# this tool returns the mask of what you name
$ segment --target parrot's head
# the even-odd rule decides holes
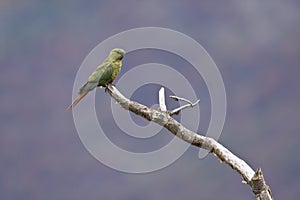
[[[125,52],[124,50],[119,48],[114,48],[116,49],[111,50],[109,57],[110,57],[114,60],[122,60],[123,56]]]

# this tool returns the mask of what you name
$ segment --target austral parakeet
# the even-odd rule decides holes
[[[111,51],[109,55],[106,59],[105,59],[103,63],[97,67],[95,71],[90,75],[87,82],[81,87],[79,91],[79,95],[67,109],[68,110],[72,109],[76,104],[92,90],[99,86],[105,87],[116,79],[117,76],[120,72],[122,64],[122,59],[125,52],[123,49],[116,48],[112,50]]]

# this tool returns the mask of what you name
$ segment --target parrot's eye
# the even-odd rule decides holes
[[[117,58],[118,60],[122,60],[123,59],[123,55],[118,53]]]
[[[118,48],[112,50],[112,52],[118,55],[119,58],[119,56],[122,57],[121,60],[123,58],[124,52],[125,54],[124,50],[120,49],[116,49]]]
[[[120,59],[124,58],[123,57],[123,52],[119,51],[116,53],[119,54]]]

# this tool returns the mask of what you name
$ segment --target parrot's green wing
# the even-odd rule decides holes
[[[113,73],[113,64],[110,62],[105,62],[97,68],[91,75],[88,80],[88,82],[97,82],[98,84],[98,86],[105,86],[110,82],[111,82],[112,77]]]
[[[97,87],[98,83],[94,82],[86,82],[79,90],[79,95],[80,95],[82,94],[90,91]]]
[[[113,71],[112,63],[110,62],[105,62],[102,64],[89,76],[88,81],[87,83],[80,88],[79,94],[90,91],[99,86],[105,86],[109,83],[111,82]]]

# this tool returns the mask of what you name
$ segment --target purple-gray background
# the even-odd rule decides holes
[[[88,153],[80,141],[75,129],[71,112],[64,111],[70,102],[74,78],[81,62],[93,47],[110,36],[128,29],[147,26],[158,26],[173,29],[187,34],[204,46],[218,66],[223,77],[227,93],[228,109],[224,130],[219,141],[238,155],[245,159],[253,168],[262,167],[267,181],[272,188],[276,199],[296,199],[300,194],[300,176],[298,172],[300,165],[299,147],[300,111],[299,75],[300,51],[300,3],[296,0],[274,0],[260,1],[256,0],[202,1],[136,1],[43,1],[33,0],[23,1],[1,0],[0,5],[0,135],[0,199],[146,199],[254,199],[248,186],[241,184],[241,179],[239,175],[210,155],[204,160],[197,159],[198,149],[191,147],[177,162],[165,169],[152,173],[140,175],[127,174],[115,171],[101,164]],[[135,65],[155,60],[167,63],[175,68],[181,68],[186,77],[190,76],[193,87],[199,90],[197,94],[201,100],[203,125],[204,130],[210,115],[208,94],[204,85],[193,76],[194,72],[188,64],[168,54],[149,50],[130,54],[124,60],[123,74]],[[111,130],[113,140],[129,149],[136,144],[143,152],[143,141],[124,136],[113,122],[105,124],[107,130]],[[134,97],[137,101],[150,105],[156,103],[155,98],[151,99],[157,88],[148,86],[138,91]],[[97,96],[99,107],[99,116],[109,116],[110,97],[101,90],[97,90]],[[156,142],[151,142],[144,147],[155,149]],[[162,134],[169,135],[165,130]]]

